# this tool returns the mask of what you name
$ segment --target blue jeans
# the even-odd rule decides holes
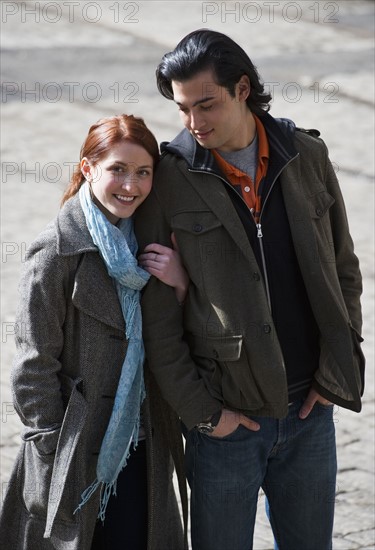
[[[241,425],[230,435],[220,438],[202,434],[195,429],[187,433],[186,448],[187,475],[191,491],[191,529],[193,550],[251,550],[253,546],[253,536],[259,490],[262,486],[268,500],[270,521],[275,539],[275,547],[281,550],[331,550],[334,511],[336,476],[336,451],[333,407],[316,404],[308,417],[304,420],[298,419],[298,413],[303,401],[298,401],[289,406],[289,415],[283,420],[260,417],[251,417],[262,426],[258,432],[251,431]]]

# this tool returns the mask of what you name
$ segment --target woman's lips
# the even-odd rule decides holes
[[[121,202],[125,204],[130,204],[134,201],[135,197],[133,196],[115,195],[116,198]]]

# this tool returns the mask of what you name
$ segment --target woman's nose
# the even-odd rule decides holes
[[[124,189],[130,189],[135,185],[137,184],[138,178],[137,172],[134,170],[130,170],[126,173],[121,175],[121,187]]]

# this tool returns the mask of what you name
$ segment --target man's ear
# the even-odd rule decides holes
[[[93,168],[92,166],[86,157],[83,157],[80,163],[81,171],[83,175],[87,181],[92,181],[93,177]]]
[[[246,101],[250,93],[251,88],[250,83],[249,77],[246,75],[242,75],[242,76],[236,85],[239,100]]]

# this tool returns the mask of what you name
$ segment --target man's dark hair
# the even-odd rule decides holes
[[[161,94],[168,99],[173,99],[172,81],[183,82],[195,76],[200,72],[209,69],[213,70],[215,80],[218,85],[226,88],[231,96],[235,97],[235,86],[243,75],[248,75],[250,82],[251,90],[246,102],[252,113],[261,116],[270,109],[271,94],[265,92],[256,68],[244,50],[229,37],[221,33],[206,29],[201,29],[192,32],[182,39],[173,51],[164,55],[156,71],[157,86]]]

